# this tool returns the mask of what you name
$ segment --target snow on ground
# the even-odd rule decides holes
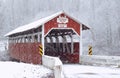
[[[53,76],[53,71],[49,69],[44,67],[41,65],[35,65],[22,63],[12,62],[2,62],[1,60],[0,65],[0,78],[49,78],[46,76]]]
[[[22,63],[12,62],[8,61],[4,62],[0,61],[0,78],[53,78],[53,71],[41,65],[37,65]],[[64,78],[120,78],[120,68],[108,67],[102,67],[92,66],[88,66],[76,64],[66,64],[64,65],[63,66],[63,72]]]
[[[63,66],[64,72],[63,72],[65,76],[65,78],[120,78],[120,68],[114,68],[110,67],[112,68],[108,67],[100,67],[92,66],[78,65],[65,65]]]

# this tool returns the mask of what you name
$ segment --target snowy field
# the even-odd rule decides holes
[[[0,78],[54,78],[52,77],[53,75],[53,71],[49,69],[44,67],[45,66],[37,65],[27,64],[23,63],[9,62],[2,62],[1,60],[0,65]],[[75,65],[71,64],[67,64],[63,65],[63,72],[64,78],[120,78],[120,68],[108,67],[103,67],[89,66],[74,64]]]
[[[53,76],[53,71],[44,67],[40,65],[35,65],[22,63],[10,62],[2,62],[1,60],[0,65],[0,78],[52,78],[49,76]]]
[[[77,65],[65,65],[63,66],[64,70],[64,73],[66,78],[120,78],[120,68],[106,67],[101,67],[91,66]]]

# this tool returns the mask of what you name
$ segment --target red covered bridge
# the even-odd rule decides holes
[[[37,64],[41,64],[42,55],[56,56],[60,58],[64,63],[79,63],[80,59],[79,60],[81,49],[82,44],[81,37],[80,38],[82,30],[86,30],[89,29],[89,28],[75,19],[64,12],[59,12],[52,15],[29,24],[22,26],[19,27],[5,35],[5,36],[9,37],[9,52],[11,57],[20,61],[24,62]]]

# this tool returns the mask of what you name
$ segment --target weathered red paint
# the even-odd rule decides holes
[[[64,14],[61,14],[58,16],[52,19],[43,25],[45,26],[44,30],[45,32],[43,33],[47,34],[50,29],[53,28],[60,28],[58,27],[57,18],[60,16],[66,16],[68,19],[67,27],[64,28],[73,28],[80,36],[80,24],[68,16],[63,13]]]
[[[37,64],[41,64],[41,59],[42,59],[40,54],[39,53],[39,47],[40,43],[13,43],[15,44],[11,43],[9,45],[9,49],[11,57],[16,58],[14,59],[19,59],[20,61],[30,63]]]

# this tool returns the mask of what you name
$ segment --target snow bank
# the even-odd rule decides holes
[[[44,55],[42,57],[42,64],[47,67],[51,69],[54,69],[55,66],[62,66],[62,62],[61,61],[58,57],[55,57]]]
[[[44,67],[45,66],[39,65],[35,65],[22,63],[10,62],[0,62],[0,78],[49,78],[46,76],[51,76],[52,78],[53,74],[53,71],[49,69]]]
[[[61,60],[57,57],[47,56],[48,55],[43,55],[42,58],[42,64],[47,67],[53,70],[54,70],[54,74],[55,78],[62,78],[62,64]]]
[[[108,66],[113,65],[111,66],[115,65],[113,66],[119,66],[120,64],[120,57],[118,56],[106,56],[94,55],[88,56],[90,55],[83,55],[79,58],[81,58],[81,63],[83,64],[96,65],[94,64],[101,65],[110,65]]]
[[[88,66],[76,64],[77,65],[73,64],[75,65],[69,64],[63,66],[64,70],[65,78],[120,78],[120,69],[107,67],[102,67],[92,66]]]

